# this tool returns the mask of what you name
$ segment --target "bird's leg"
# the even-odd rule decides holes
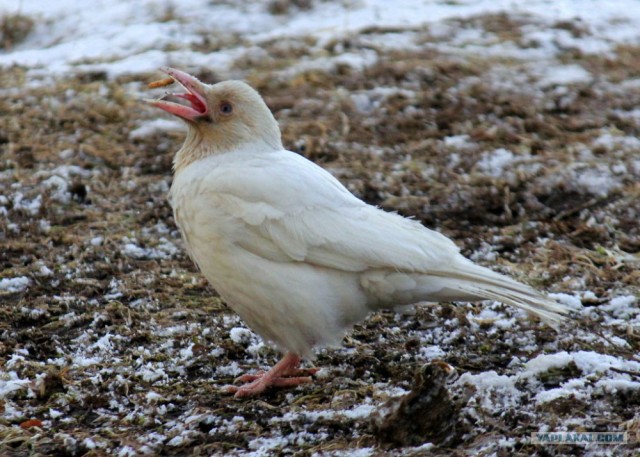
[[[292,387],[311,382],[310,374],[316,373],[314,369],[304,370],[299,369],[301,358],[295,354],[291,353],[287,353],[280,361],[267,372],[260,372],[254,375],[243,375],[235,381],[242,382],[252,381],[239,387],[233,386],[226,386],[225,390],[230,393],[235,393],[235,397],[239,398],[259,395],[261,393],[271,386],[278,387]],[[308,376],[299,376],[304,373]]]

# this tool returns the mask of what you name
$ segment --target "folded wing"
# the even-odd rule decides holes
[[[274,261],[304,262],[345,271],[358,272],[373,268],[425,273],[439,270],[458,254],[458,249],[452,241],[437,232],[428,229],[417,222],[366,204],[355,197],[329,173],[296,154],[289,153],[285,158],[245,161],[241,171],[236,165],[227,172],[217,168],[215,178],[205,180],[208,192],[218,208],[243,222],[244,234],[235,237],[237,243],[245,249]]]

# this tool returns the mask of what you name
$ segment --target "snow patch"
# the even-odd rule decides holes
[[[608,304],[600,306],[599,309],[609,313],[614,317],[620,319],[630,319],[640,313],[640,308],[636,305],[638,298],[632,295],[621,296],[612,298]]]
[[[41,183],[44,188],[51,191],[51,197],[53,200],[63,204],[69,203],[71,199],[71,195],[69,192],[69,185],[67,181],[62,177],[57,175],[53,175]]]
[[[577,176],[576,183],[577,187],[582,189],[593,195],[603,197],[607,196],[614,190],[619,189],[622,185],[619,177],[615,177],[609,168],[603,165],[599,165],[595,168],[590,168],[577,172]]]
[[[235,327],[231,329],[229,333],[231,340],[237,344],[245,344],[250,342],[254,336],[253,332],[247,328],[241,327]]]
[[[180,131],[184,130],[184,123],[178,120],[166,119],[153,119],[155,120],[146,121],[130,132],[128,137],[132,140],[142,139],[165,132]]]
[[[555,85],[562,86],[573,84],[587,84],[591,82],[593,78],[591,74],[584,68],[578,65],[565,65],[561,66],[555,66],[545,67],[543,75],[539,82],[542,87],[555,86]]]
[[[32,281],[26,276],[20,276],[22,277],[6,278],[0,279],[0,291],[11,292],[21,292],[27,289]]]
[[[15,371],[8,371],[10,372],[0,373],[0,399],[4,399],[9,397],[11,393],[19,391],[27,388],[32,381],[28,379],[21,379]]]
[[[165,238],[161,237],[158,244],[154,247],[142,247],[138,245],[136,239],[130,239],[127,237],[123,237],[122,242],[123,243],[122,250],[123,254],[128,257],[140,260],[144,260],[167,259],[172,258],[179,253],[179,249],[172,242]]]
[[[503,148],[499,148],[493,151],[483,153],[482,158],[477,163],[477,168],[490,176],[497,177],[501,176],[503,174],[503,170],[514,161],[514,154],[510,151]]]

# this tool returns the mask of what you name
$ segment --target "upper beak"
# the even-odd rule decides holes
[[[184,93],[170,93],[164,94],[187,100],[191,105],[185,105],[161,99],[155,100],[145,100],[150,104],[161,109],[190,121],[193,121],[209,113],[209,110],[205,94],[207,86],[196,78],[182,71],[168,67],[162,67],[159,69],[168,75],[182,86],[187,91]]]

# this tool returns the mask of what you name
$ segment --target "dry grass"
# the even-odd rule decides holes
[[[10,50],[15,46],[21,43],[31,32],[34,26],[34,21],[30,17],[20,14],[10,14],[0,17],[0,48],[6,50]]]
[[[158,75],[142,75],[113,82],[93,73],[64,80],[52,87],[20,89],[0,98],[0,180],[9,216],[0,220],[0,278],[29,277],[33,284],[25,291],[0,294],[0,360],[24,379],[38,380],[10,399],[19,409],[10,420],[0,419],[0,452],[4,455],[103,455],[126,446],[140,450],[140,439],[155,431],[166,436],[152,448],[156,455],[222,455],[247,448],[251,439],[295,433],[326,434],[329,439],[297,443],[295,456],[380,445],[375,455],[398,455],[403,449],[377,442],[368,420],[335,415],[309,422],[280,420],[284,412],[305,413],[356,407],[368,399],[382,403],[388,394],[374,387],[379,382],[409,389],[415,369],[423,363],[420,339],[436,328],[456,337],[446,341],[444,360],[461,372],[508,371],[513,357],[532,358],[546,350],[589,350],[633,360],[640,350],[637,329],[615,326],[599,329],[602,314],[578,318],[563,332],[594,332],[599,338],[558,338],[552,330],[523,319],[511,329],[478,332],[468,318],[480,313],[481,307],[444,305],[420,309],[415,316],[403,317],[390,312],[372,316],[344,340],[347,351],[323,350],[315,363],[331,372],[330,377],[289,394],[277,390],[254,401],[236,402],[217,388],[233,380],[214,371],[237,360],[243,369],[255,368],[256,358],[247,354],[249,343],[230,340],[230,328],[240,325],[197,272],[181,248],[166,198],[171,172],[171,154],[181,145],[182,133],[163,133],[132,140],[128,136],[142,121],[158,115],[126,94],[136,86],[133,80],[149,81]],[[640,193],[637,149],[595,148],[593,157],[581,158],[579,149],[608,132],[615,138],[639,136],[639,126],[618,114],[640,104],[640,88],[621,90],[615,83],[636,76],[635,48],[621,48],[617,58],[586,58],[567,51],[564,63],[579,62],[595,75],[592,83],[535,89],[517,83],[504,85],[502,79],[523,74],[521,61],[445,55],[428,48],[412,51],[378,51],[378,62],[362,70],[342,65],[287,74],[292,62],[309,57],[339,55],[338,48],[362,49],[368,36],[387,32],[370,30],[321,51],[281,47],[261,64],[240,58],[236,67],[262,92],[281,123],[285,145],[330,169],[355,193],[368,202],[415,217],[455,238],[466,255],[481,251],[486,241],[498,256],[497,266],[521,279],[556,292],[594,291],[594,311],[616,294],[639,294],[637,260],[626,254],[640,251]],[[478,452],[503,437],[515,440],[512,456],[543,452],[523,440],[543,423],[553,428],[564,417],[590,417],[595,424],[622,424],[633,419],[640,402],[638,394],[621,392],[592,404],[565,398],[533,412],[511,409],[496,417],[459,416],[467,433],[455,440],[462,454]],[[620,184],[605,195],[593,195],[577,184],[581,170],[601,166],[609,170],[622,164],[628,172],[610,175]],[[484,27],[502,40],[518,40],[518,22],[493,15],[466,25]],[[505,172],[494,177],[479,165],[488,152],[502,147],[517,157]],[[125,237],[143,248],[161,248],[163,236],[181,249],[155,258],[127,255]],[[63,197],[44,183],[57,167],[73,165]],[[80,354],[99,354],[98,342],[107,335],[112,356],[88,367],[75,364]],[[574,366],[540,375],[547,388],[580,375]],[[186,422],[192,432],[184,443],[170,444],[171,421]],[[16,68],[2,71],[3,87],[20,87],[26,75]],[[50,408],[61,412],[42,429],[15,427],[29,419],[49,418]],[[471,146],[460,149],[445,142],[446,137],[466,135]],[[258,351],[261,362],[269,365],[278,355],[265,346]],[[536,349],[520,348],[514,338],[531,334]],[[144,366],[161,367],[164,375],[158,380],[145,374]],[[380,95],[378,86],[405,89],[390,95]],[[431,449],[435,455],[452,455],[445,445]],[[39,197],[43,200],[33,212],[23,206]],[[177,360],[180,350],[191,350],[191,357]],[[2,46],[16,43],[16,36],[0,40]],[[612,336],[625,340],[628,345],[610,344]],[[358,107],[359,94],[372,104]],[[24,361],[12,356],[28,350]],[[88,437],[105,447],[92,448]],[[495,329],[489,320],[481,329]],[[584,448],[562,449],[577,454]],[[300,9],[306,2],[289,2]]]

